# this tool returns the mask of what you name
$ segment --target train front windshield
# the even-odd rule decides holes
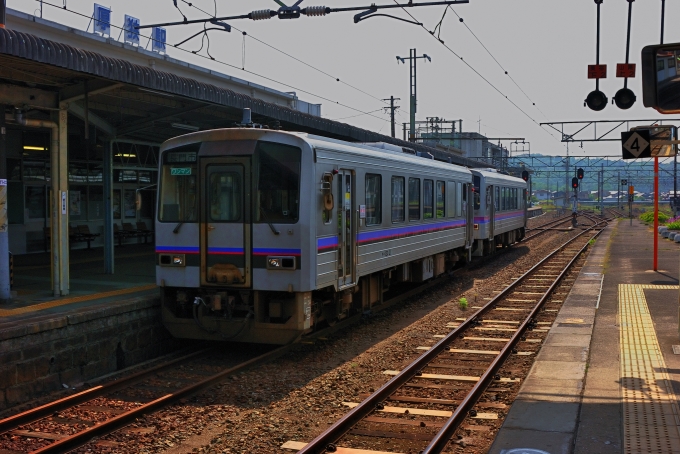
[[[197,222],[198,218],[197,193],[197,157],[200,144],[194,144],[181,147],[164,154],[161,175],[159,217],[160,222]]]

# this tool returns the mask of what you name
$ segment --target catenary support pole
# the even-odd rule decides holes
[[[104,207],[104,240],[105,274],[114,274],[114,259],[113,210],[112,202],[113,192],[113,171],[112,167],[113,145],[113,141],[108,141],[104,146],[103,171]]]
[[[0,103],[0,303],[5,303],[10,302],[11,298],[10,281],[8,227],[7,196],[7,168],[6,164],[7,146],[7,130],[5,122],[5,105]]]
[[[5,28],[6,20],[6,0],[0,0],[0,28]],[[4,113],[3,111],[3,115],[4,117]]]
[[[57,180],[59,203],[60,205],[58,214],[59,250],[59,272],[60,278],[59,285],[60,295],[65,296],[69,294],[70,281],[69,264],[69,212],[68,173],[68,105],[61,105],[59,112],[59,141],[58,164],[58,173]]]
[[[659,237],[658,229],[659,225],[658,216],[658,207],[659,193],[658,176],[659,174],[658,157],[654,157],[654,229],[653,234],[654,238],[653,247],[653,270],[658,272],[658,235]]]

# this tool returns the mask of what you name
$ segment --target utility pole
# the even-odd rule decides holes
[[[416,56],[416,48],[410,50],[410,56],[406,58],[396,57],[398,61],[405,64],[407,59],[409,60],[410,66],[410,124],[409,141],[415,141],[415,116],[417,108],[416,75],[416,67],[417,59],[426,59],[431,62],[431,58],[426,54],[424,54],[420,57]]]
[[[391,135],[394,139],[395,137],[395,110],[401,107],[400,106],[396,106],[395,107],[394,102],[401,99],[399,98],[394,98],[394,96],[392,96],[388,99],[383,99],[383,101],[390,101],[390,107],[386,107],[384,108],[385,110],[389,109],[390,110],[391,118]]]

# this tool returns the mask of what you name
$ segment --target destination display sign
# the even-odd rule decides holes
[[[171,168],[171,175],[174,176],[188,176],[192,174],[192,169],[189,167],[185,168]]]
[[[171,152],[166,155],[166,163],[172,163],[197,162],[197,152]]]

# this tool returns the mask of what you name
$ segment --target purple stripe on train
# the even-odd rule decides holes
[[[411,236],[464,227],[466,223],[465,220],[449,221],[422,225],[408,226],[404,227],[359,233],[357,237],[359,245]]]
[[[338,239],[337,235],[332,237],[320,238],[317,241],[317,246],[318,252],[327,252],[336,249],[338,246]]]

